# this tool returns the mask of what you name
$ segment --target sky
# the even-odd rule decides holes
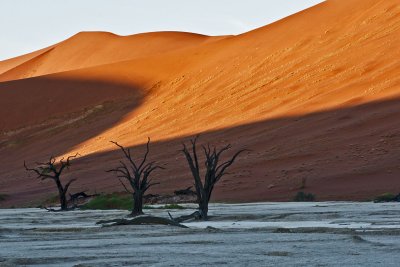
[[[0,0],[0,60],[6,59],[37,50],[61,41],[81,31],[107,31],[122,35],[128,35],[138,33],[156,31],[182,31],[199,33],[209,35],[216,35],[239,34],[265,25],[322,2],[322,0],[187,0],[34,0]]]

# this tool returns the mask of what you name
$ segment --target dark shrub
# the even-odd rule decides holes
[[[315,195],[310,193],[306,193],[301,191],[297,193],[293,200],[297,202],[304,202],[315,201]]]
[[[112,209],[131,210],[133,204],[132,201],[133,201],[131,196],[127,195],[121,195],[117,194],[113,193],[115,194],[101,195],[97,196],[81,207],[81,209],[88,209],[103,210]]]
[[[385,193],[381,195],[376,197],[374,200],[374,202],[391,202],[395,201],[399,202],[400,200],[400,193],[399,195],[395,195],[391,193]]]
[[[9,195],[3,194],[1,194],[0,192],[0,201],[6,200],[8,196]]]

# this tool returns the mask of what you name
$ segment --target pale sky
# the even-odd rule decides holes
[[[81,31],[107,31],[122,35],[127,35],[144,32],[159,31],[182,31],[199,33],[209,35],[216,35],[239,34],[265,25],[324,1],[321,0],[186,0],[0,0],[0,61],[40,49],[63,40]]]

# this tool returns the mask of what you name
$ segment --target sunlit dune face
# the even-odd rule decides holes
[[[198,132],[212,130],[274,118],[295,116],[342,107],[347,107],[398,95],[399,81],[398,70],[400,66],[396,59],[400,57],[400,50],[394,49],[399,41],[396,13],[384,11],[391,7],[370,10],[361,17],[356,13],[343,19],[339,25],[336,19],[343,11],[338,3],[329,2],[325,4],[285,20],[250,33],[212,43],[206,43],[198,47],[152,58],[140,63],[133,61],[124,65],[126,69],[148,68],[155,73],[148,76],[156,77],[162,72],[168,72],[160,79],[155,79],[151,85],[153,89],[146,97],[143,104],[127,115],[121,123],[99,135],[105,139],[121,139],[130,145],[141,143],[148,136],[153,136],[156,140],[160,140],[188,135]],[[105,145],[97,142],[95,138],[73,148],[91,153],[101,150]],[[317,27],[313,13],[317,13],[322,26]],[[339,6],[339,10],[331,12],[334,5]],[[329,11],[328,19],[320,14]],[[352,27],[345,27],[342,25],[355,25]],[[134,137],[127,133],[135,132]],[[148,70],[141,70],[148,74]]]

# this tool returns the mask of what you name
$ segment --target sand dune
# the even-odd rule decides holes
[[[220,39],[224,37],[210,37],[197,34],[178,32],[159,32],[139,34],[128,36],[120,36],[106,32],[81,32],[62,42],[43,50],[20,57],[0,62],[0,81],[20,79],[38,76],[106,64],[129,60],[186,48],[198,45],[202,43]]]
[[[366,199],[376,194],[400,188],[400,182],[395,179],[400,173],[397,160],[400,153],[400,129],[396,120],[400,112],[397,107],[400,100],[400,48],[400,8],[396,0],[377,1],[373,0],[331,0],[272,24],[238,36],[210,37],[185,33],[164,32],[120,37],[107,33],[81,33],[46,50],[0,63],[0,81],[0,110],[2,118],[0,130],[4,133],[0,140],[0,160],[7,167],[0,170],[0,186],[13,195],[13,201],[21,203],[34,196],[45,195],[45,190],[32,178],[28,179],[19,164],[22,158],[33,161],[54,154],[61,156],[78,151],[82,155],[70,175],[82,178],[75,188],[90,188],[94,183],[97,190],[120,190],[118,183],[95,164],[110,165],[117,162],[119,154],[108,140],[116,140],[125,145],[139,148],[149,135],[154,141],[154,157],[167,165],[168,169],[154,178],[163,182],[163,188],[154,188],[155,192],[167,193],[191,183],[183,158],[178,152],[180,142],[197,133],[203,133],[202,141],[213,141],[219,144],[230,142],[235,148],[248,147],[252,150],[237,163],[235,176],[228,177],[218,190],[215,199],[232,201],[287,200],[298,190],[302,179],[307,178],[307,189],[322,199]],[[29,181],[27,185],[21,185],[20,180]]]
[[[39,56],[52,48],[53,47],[48,47],[28,54],[17,57],[10,59],[2,61],[0,61],[0,74],[1,74],[22,64],[38,56]]]

